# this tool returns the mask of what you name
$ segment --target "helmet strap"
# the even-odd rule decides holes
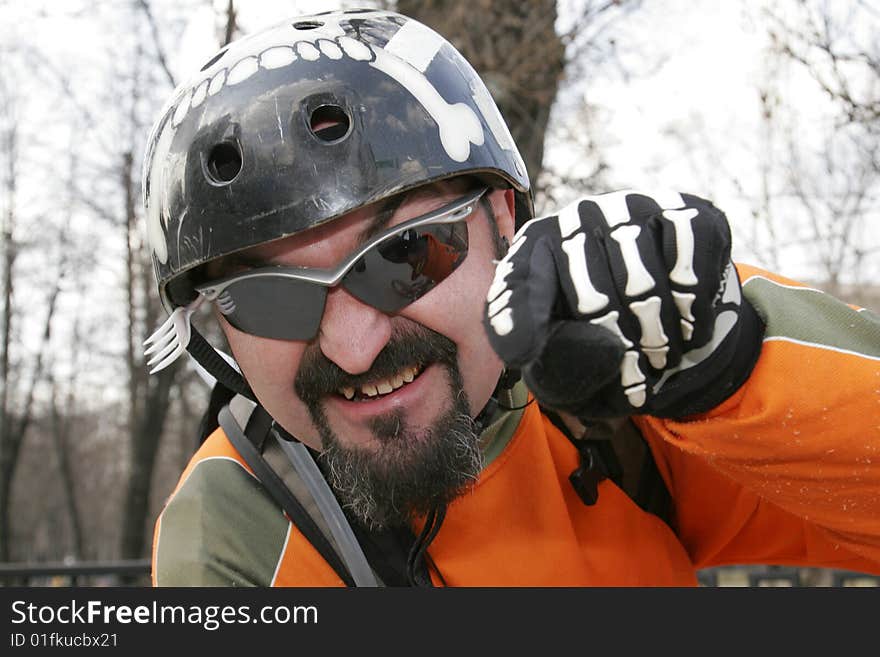
[[[250,387],[242,375],[226,362],[199,332],[193,327],[191,331],[191,338],[187,345],[187,350],[194,359],[223,386],[256,402],[256,398]]]
[[[507,393],[521,380],[521,373],[519,369],[505,368],[501,375],[491,396],[481,411],[474,419],[478,427],[478,431],[482,433],[495,419],[499,411],[512,410],[505,407],[499,400],[502,396],[507,397]]]

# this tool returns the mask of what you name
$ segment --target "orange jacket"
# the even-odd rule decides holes
[[[735,395],[706,415],[686,422],[636,417],[674,501],[673,528],[643,511],[608,479],[600,483],[598,504],[585,507],[567,479],[578,464],[577,451],[534,404],[528,407],[507,447],[482,473],[473,490],[453,502],[429,552],[448,585],[469,586],[695,586],[695,569],[727,564],[756,563],[803,565],[880,573],[880,317],[848,307],[826,295],[756,269],[739,266],[745,294],[765,320],[767,330],[760,358],[749,380]],[[153,578],[156,585],[218,584],[292,586],[339,586],[343,582],[262,492],[220,429],[209,438],[187,468],[155,527]]]

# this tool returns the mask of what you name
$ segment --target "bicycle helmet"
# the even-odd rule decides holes
[[[514,188],[518,226],[533,215],[529,182],[524,163],[489,92],[472,67],[448,41],[423,24],[391,11],[347,10],[291,19],[230,43],[213,56],[194,77],[176,89],[152,130],[145,153],[143,194],[148,234],[160,295],[169,312],[195,298],[189,273],[204,263],[239,250],[292,235],[411,188],[459,175],[475,175],[493,186]]]

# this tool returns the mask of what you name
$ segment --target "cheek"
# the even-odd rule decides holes
[[[276,384],[286,380],[292,382],[305,346],[299,343],[259,338],[242,333],[226,324],[224,330],[234,356],[252,387],[263,387],[267,384]]]
[[[302,440],[309,441],[317,434],[305,406],[296,395],[293,385],[306,344],[302,342],[285,341],[257,338],[238,331],[220,320],[236,361],[259,401],[274,418],[291,433]]]
[[[447,337],[457,344],[460,367],[467,392],[475,414],[485,404],[496,384],[502,368],[501,362],[492,349],[482,323],[485,304],[485,298],[494,276],[495,266],[492,260],[493,251],[488,236],[481,234],[472,239],[472,247],[466,260],[454,273],[432,292],[405,310],[401,314]]]

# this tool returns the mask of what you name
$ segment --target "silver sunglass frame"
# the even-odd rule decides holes
[[[195,290],[208,301],[216,301],[226,288],[232,284],[249,278],[268,277],[289,278],[328,287],[332,287],[339,284],[345,276],[365,253],[390,237],[409,229],[429,224],[442,224],[453,223],[464,220],[474,212],[480,199],[490,188],[484,187],[428,213],[424,214],[382,231],[358,248],[336,267],[328,269],[319,268],[268,266],[232,275],[204,285],[196,286]]]

